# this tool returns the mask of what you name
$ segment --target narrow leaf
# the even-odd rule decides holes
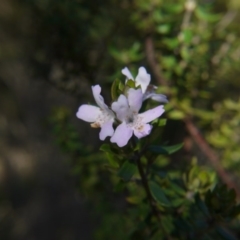
[[[162,146],[152,145],[148,147],[150,148],[148,148],[151,152],[161,154],[171,154],[177,151],[182,148],[183,144],[184,143],[179,143],[181,144],[177,144],[172,146]]]
[[[117,159],[114,154],[108,153],[106,153],[107,158],[110,165],[115,168],[118,168],[119,166],[118,162],[115,160]]]
[[[228,231],[222,227],[217,227],[216,229],[218,233],[222,238],[222,239],[227,240],[237,240],[237,238],[236,238]]]
[[[156,183],[151,181],[149,184],[150,190],[154,198],[160,205],[165,206],[170,206],[171,204],[167,198],[165,194],[161,188]]]
[[[117,98],[117,94],[118,86],[120,82],[120,80],[116,79],[113,83],[111,87],[111,96],[113,100],[116,100]]]
[[[136,173],[137,169],[136,165],[133,165],[135,164],[128,162],[130,161],[125,161],[123,165],[121,167],[118,172],[118,176],[122,178],[123,180],[128,181],[130,180],[132,176]]]
[[[101,151],[106,152],[111,152],[110,145],[108,144],[102,144],[100,148]]]
[[[111,149],[109,144],[103,144],[100,148],[100,150],[106,153],[106,156],[110,165],[115,168],[118,168],[119,166],[117,159],[118,161],[118,159],[116,155],[116,154],[113,153]]]

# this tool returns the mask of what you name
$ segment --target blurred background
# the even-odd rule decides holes
[[[136,75],[138,68],[143,65],[151,75],[153,83],[159,87],[158,91],[167,95],[169,100],[166,109],[167,126],[163,133],[163,140],[171,144],[184,142],[184,148],[168,160],[168,168],[180,169],[194,158],[202,165],[216,172],[221,181],[234,188],[240,196],[240,45],[240,2],[236,0],[225,1],[221,0],[182,0],[165,2],[161,0],[107,0],[103,1],[79,0],[0,0],[0,239],[28,240],[125,239],[124,230],[134,223],[126,221],[122,227],[122,218],[128,206],[123,195],[112,190],[117,180],[107,172],[104,166],[105,157],[99,150],[98,130],[90,128],[88,124],[75,118],[75,113],[80,105],[87,102],[94,103],[91,91],[91,85],[100,84],[107,104],[111,102],[110,87],[115,78],[125,79],[120,70],[126,66]],[[236,235],[240,236],[239,230],[235,230]]]

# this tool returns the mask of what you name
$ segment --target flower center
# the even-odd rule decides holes
[[[113,119],[113,115],[111,114],[112,113],[105,110],[102,110],[102,108],[95,122],[91,124],[91,127],[94,128],[99,128],[106,122],[112,119]]]

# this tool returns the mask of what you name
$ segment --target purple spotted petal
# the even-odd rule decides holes
[[[131,137],[133,133],[133,128],[132,130],[129,126],[128,127],[124,121],[123,123],[118,126],[115,131],[113,135],[110,140],[112,143],[116,143],[119,147],[122,147],[126,145]]]
[[[108,106],[104,103],[104,99],[103,98],[100,94],[101,90],[101,87],[98,85],[94,85],[96,86],[92,86],[92,90],[94,98],[98,106],[102,109],[108,109]]]
[[[81,105],[79,108],[77,113],[76,114],[76,115],[78,118],[83,120],[87,122],[95,122],[97,118],[101,112],[100,108],[94,106],[88,105]]]
[[[137,138],[141,138],[146,136],[150,134],[152,129],[152,126],[148,124],[144,124],[144,122],[140,128],[138,127],[139,128],[134,128],[134,134]]]
[[[101,127],[101,130],[99,134],[100,141],[101,140],[105,140],[106,137],[109,136],[111,137],[113,135],[114,131],[113,127],[112,124],[113,126],[113,121],[107,121],[109,122],[105,122]]]
[[[163,105],[161,105],[159,106],[154,108],[144,112],[144,113],[139,114],[138,117],[143,118],[140,120],[144,123],[148,123],[161,116],[165,110],[164,111]]]

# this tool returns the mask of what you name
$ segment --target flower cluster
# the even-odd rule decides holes
[[[109,136],[112,143],[116,143],[120,148],[126,145],[133,134],[138,138],[141,138],[150,134],[152,127],[149,123],[163,114],[164,110],[163,105],[160,105],[154,108],[139,114],[143,101],[150,98],[156,101],[166,103],[168,99],[164,95],[155,93],[156,87],[150,84],[150,76],[146,71],[144,67],[140,67],[137,75],[135,79],[126,67],[121,71],[126,77],[126,85],[129,79],[130,80],[134,81],[136,89],[134,88],[128,88],[125,94],[121,93],[117,100],[113,102],[110,108],[106,105],[102,96],[100,95],[101,91],[101,87],[98,85],[92,86],[93,95],[98,107],[90,105],[81,105],[78,110],[77,115],[78,118],[91,123],[91,126],[95,128],[101,128],[100,135],[99,133],[100,140],[105,140],[105,138]],[[120,122],[114,131],[113,124]]]

